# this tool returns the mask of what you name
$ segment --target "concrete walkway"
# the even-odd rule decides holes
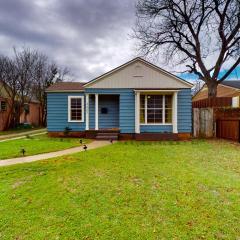
[[[17,133],[8,134],[4,135],[0,135],[0,140],[2,139],[6,140],[7,139],[18,139],[26,137],[26,135],[31,135],[39,133],[47,132],[47,129],[45,128],[41,129],[40,129],[28,131]]]
[[[12,138],[8,138],[6,139],[0,140],[0,144],[1,142],[5,142],[15,140],[26,138],[26,134],[25,136],[16,137]],[[43,135],[47,133],[48,132],[39,132],[41,133],[30,134],[27,136],[33,137],[34,136]]]
[[[6,166],[23,163],[33,162],[46,159],[58,157],[65,155],[71,154],[79,152],[84,151],[83,146],[78,146],[80,147],[76,147],[68,149],[55,152],[41,154],[30,156],[16,158],[4,160],[0,160],[0,167],[2,166]],[[109,145],[111,144],[110,141],[95,141],[88,144],[86,144],[88,148],[87,147],[87,151],[93,149]]]

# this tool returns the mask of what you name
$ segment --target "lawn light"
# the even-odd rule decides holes
[[[25,152],[26,152],[24,148],[22,148],[20,152],[21,152],[23,156],[25,156]]]
[[[87,149],[87,145],[84,145],[83,148],[86,152]]]

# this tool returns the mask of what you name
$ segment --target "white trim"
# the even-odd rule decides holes
[[[95,130],[99,130],[98,123],[98,94],[95,94]]]
[[[172,122],[173,120],[173,133],[178,133],[178,113],[177,115],[178,107],[178,95],[176,91],[173,95],[173,99],[172,104],[173,104],[172,108],[173,114],[172,120],[173,118]]]
[[[169,126],[174,124],[170,123],[163,123],[165,124],[161,123],[140,123],[140,125],[146,126],[151,125],[156,126],[160,125],[158,126]]]
[[[147,65],[157,70],[162,73],[175,79],[176,80],[177,80],[188,86],[188,88],[192,88],[193,86],[194,85],[178,77],[171,73],[166,71],[155,65],[139,57],[137,57],[122,65],[100,76],[96,78],[85,84],[84,83],[84,87],[94,84],[95,82],[100,80],[107,76],[108,76],[113,73],[120,70],[125,67],[137,61],[139,61],[146,65]]]
[[[89,94],[86,94],[86,123],[85,130],[89,130]]]
[[[145,116],[145,120],[144,118],[145,122],[144,124],[148,125],[147,124],[147,106],[146,108],[147,104],[147,95],[146,93],[145,97],[144,101],[145,99],[144,104],[144,109],[145,113],[144,111]]]
[[[162,119],[164,126],[165,124],[165,95],[163,95],[162,108]]]
[[[138,92],[136,93],[135,94],[135,133],[140,133],[140,93]]]
[[[154,90],[134,90],[134,92],[147,93],[152,93],[153,91],[153,93],[157,92],[161,93],[161,92],[165,93],[169,93],[178,92],[181,90],[177,89],[179,90],[173,89],[165,90],[167,89],[163,90],[159,89],[160,90],[156,90],[152,89]]]
[[[75,92],[73,93],[78,92],[76,93],[81,92],[85,92],[85,90],[47,90],[44,92],[49,93],[55,93],[68,92],[68,93]]]
[[[162,96],[163,96],[162,109],[161,107],[162,111],[162,123],[147,123],[147,109],[148,111],[147,104],[147,98],[148,94],[145,92],[143,92],[145,97],[145,101],[144,105],[145,113],[144,111],[145,116],[145,120],[144,123],[142,123],[140,122],[140,125],[145,125],[143,126],[152,125],[160,125],[162,126],[167,125],[165,126],[169,125],[173,125],[174,122],[172,118],[172,123],[166,123],[165,114],[166,110],[165,103],[165,97],[167,94],[163,93],[165,94],[158,94]],[[174,106],[172,104],[172,112]],[[136,96],[136,93],[139,93],[140,95],[140,92],[136,92],[135,93]],[[172,100],[174,95],[172,93]],[[140,105],[139,108],[140,110]],[[171,117],[173,118],[173,116]],[[140,117],[139,120],[140,121]]]
[[[68,96],[68,122],[84,122],[84,96]],[[82,114],[81,118],[83,119],[79,120],[71,120],[71,99],[74,98],[81,99],[82,110]]]

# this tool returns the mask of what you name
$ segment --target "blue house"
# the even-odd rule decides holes
[[[47,89],[47,127],[50,136],[58,136],[63,134],[64,130],[70,130],[69,135],[81,137],[104,139],[114,138],[125,139],[150,140],[173,139],[181,139],[190,137],[192,129],[191,102],[191,90],[192,84],[140,58],[136,58],[86,83],[74,82],[68,82],[56,83]]]

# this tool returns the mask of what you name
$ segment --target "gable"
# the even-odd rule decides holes
[[[217,87],[217,97],[232,97],[239,96],[240,94],[240,90],[236,88],[231,87],[223,85],[224,84],[219,84]],[[208,89],[206,85],[204,85],[200,91],[194,96],[192,100],[195,101],[202,100],[208,98]]]
[[[111,71],[92,81],[86,84],[85,83],[85,88],[131,88],[135,89],[139,88],[156,89],[172,89],[191,88],[193,85],[161,69],[156,66],[149,63],[144,60],[137,58],[116,69]]]
[[[0,83],[0,97],[5,98],[9,98],[9,96],[7,91],[5,87],[1,81]]]

